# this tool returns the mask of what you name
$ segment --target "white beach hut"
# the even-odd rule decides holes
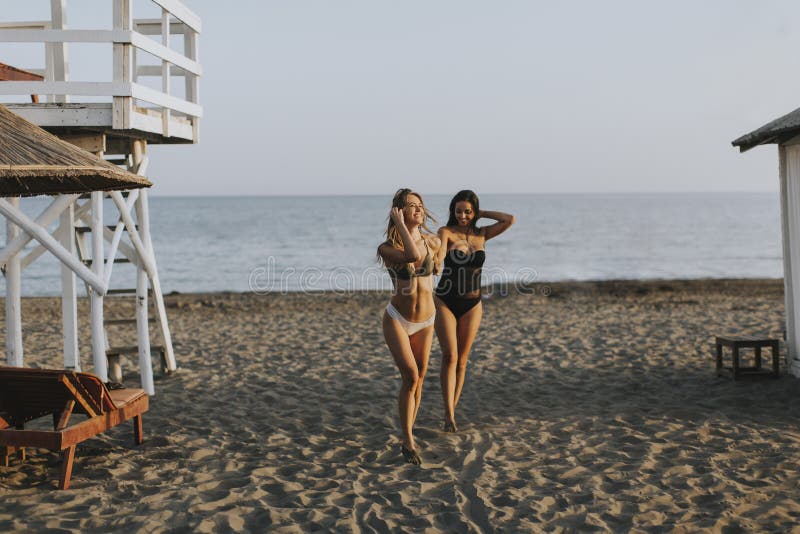
[[[149,184],[144,178],[148,165],[147,146],[153,144],[189,144],[198,142],[200,116],[198,44],[201,20],[178,0],[141,0],[136,3],[158,13],[160,17],[134,19],[133,0],[92,0],[99,4],[113,4],[111,20],[105,29],[67,29],[67,0],[41,0],[51,8],[49,21],[4,21],[0,12],[0,43],[41,44],[43,69],[0,67],[0,99],[10,111],[63,140],[95,155],[95,168],[114,169],[129,177],[136,174],[141,182],[129,181],[127,186],[89,184],[89,177],[83,176],[85,189],[56,188],[57,179],[34,191],[35,180],[20,178],[9,199],[0,201],[0,211],[7,221],[7,241],[0,254],[6,281],[7,364],[24,366],[20,306],[20,272],[46,250],[56,255],[62,263],[61,283],[64,338],[64,368],[81,369],[77,338],[77,302],[76,275],[86,283],[91,303],[92,348],[95,373],[104,381],[121,380],[120,353],[138,354],[143,390],[154,395],[148,320],[148,298],[151,294],[163,343],[163,366],[168,373],[177,369],[150,233],[147,188],[119,191]],[[102,298],[116,290],[110,289],[112,268],[117,261],[131,262],[137,268],[136,289],[121,289],[136,298],[137,347],[112,347],[106,337]],[[89,43],[106,47],[111,80],[70,81],[69,70],[69,43]],[[59,194],[34,221],[19,209],[19,198],[28,194]],[[107,197],[119,215],[116,225],[103,225],[103,206]],[[25,245],[33,239],[40,244],[23,256]],[[61,167],[61,181],[71,172]],[[51,234],[48,228],[58,220],[58,228]],[[84,203],[81,191],[92,191]],[[20,104],[20,96],[34,102]]]
[[[800,376],[800,300],[800,108],[732,141],[732,144],[743,152],[763,144],[778,144],[781,218],[782,232],[786,318],[786,344],[788,352],[788,369],[795,376]]]

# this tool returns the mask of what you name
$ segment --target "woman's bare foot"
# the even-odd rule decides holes
[[[443,423],[443,428],[444,432],[451,433],[456,433],[458,430],[456,424],[454,420],[445,420]]]
[[[401,451],[403,456],[406,462],[416,465],[421,465],[421,459],[418,454],[416,450],[412,449],[408,449],[405,445],[401,445]]]

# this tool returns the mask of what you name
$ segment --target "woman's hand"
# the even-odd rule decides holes
[[[390,213],[390,217],[393,222],[398,226],[405,226],[404,215],[402,209],[396,207],[392,207]]]

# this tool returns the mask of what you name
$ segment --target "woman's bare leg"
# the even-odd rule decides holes
[[[455,429],[455,419],[454,412],[455,408],[456,366],[458,360],[456,331],[457,321],[448,307],[437,298],[437,315],[435,321],[435,329],[439,342],[442,354],[442,359],[440,373],[440,380],[444,410],[444,416],[446,429]]]
[[[415,405],[412,421],[412,427],[415,422],[421,403],[421,398],[424,380],[427,370],[433,336],[433,327],[428,327],[416,333],[409,338],[411,349],[416,363],[419,378],[417,386],[414,393]]]
[[[458,362],[456,368],[456,373],[454,400],[454,408],[457,407],[463,388],[468,359],[474,341],[481,322],[482,314],[482,303],[479,303],[458,319],[456,333],[458,344]]]
[[[420,379],[418,366],[411,348],[409,337],[399,323],[384,313],[382,322],[384,335],[388,347],[401,374],[402,382],[398,397],[398,407],[404,446],[412,451],[416,449],[412,430],[414,415],[416,411],[416,404],[415,395]]]

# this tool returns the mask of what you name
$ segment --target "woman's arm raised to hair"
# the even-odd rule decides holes
[[[501,234],[513,225],[515,221],[515,219],[513,215],[501,212],[493,211],[480,210],[479,217],[491,219],[498,221],[484,228],[485,234],[485,239],[488,240]]]
[[[378,252],[385,261],[392,264],[411,263],[418,261],[422,256],[405,224],[402,211],[398,208],[392,208],[390,215],[400,235],[404,248],[400,250],[388,244],[383,244],[379,246]]]

